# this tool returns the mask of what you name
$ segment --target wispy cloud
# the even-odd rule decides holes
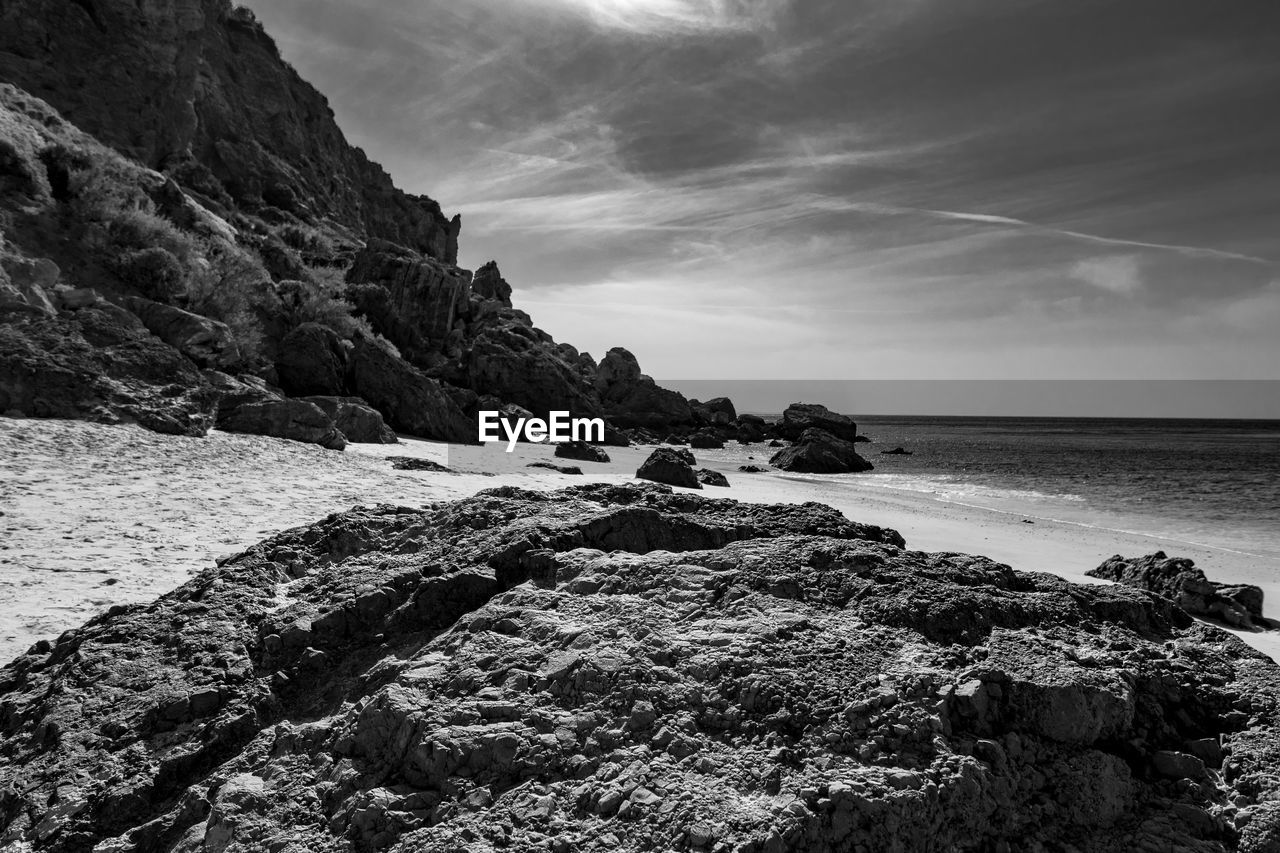
[[[960,4],[939,0],[850,0],[836,4],[760,0],[384,0],[372,11],[334,0],[275,0],[260,10],[292,61],[328,93],[345,128],[408,189],[428,193],[464,217],[461,258],[472,267],[495,257],[537,321],[558,337],[593,351],[626,344],[654,375],[994,375],[1015,369],[1036,375],[1109,375],[1125,364],[1132,375],[1245,375],[1259,363],[1280,364],[1280,289],[1274,252],[1280,177],[1270,165],[1280,144],[1280,119],[1269,107],[1280,78],[1272,47],[1248,9],[1229,18],[1191,0],[1134,0],[1134,5]]]
[[[768,26],[787,4],[784,0],[528,0],[533,3],[566,8],[583,14],[598,26],[644,35],[667,35],[692,32],[755,31]]]

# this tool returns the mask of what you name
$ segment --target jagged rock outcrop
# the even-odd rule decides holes
[[[623,427],[640,426],[663,426],[688,423],[693,420],[693,413],[687,401],[680,393],[659,387],[649,376],[642,374],[635,356],[624,348],[616,347],[608,352],[597,368],[595,386],[604,404],[605,412],[615,424]]]
[[[356,337],[348,362],[347,386],[352,393],[366,400],[380,412],[394,429],[413,436],[451,442],[473,444],[477,442],[478,430],[476,422],[466,416],[439,383],[392,354],[376,341],[366,336]]]
[[[447,355],[457,358],[460,353],[460,320],[470,313],[471,277],[468,272],[418,254],[407,248],[379,240],[371,240],[366,248],[359,253],[347,274],[348,292],[357,309],[412,362],[421,367],[436,367]]]
[[[148,166],[168,172],[184,188],[214,208],[236,208],[309,222],[329,218],[355,232],[398,242],[450,263],[456,262],[459,217],[447,218],[434,200],[397,191],[386,172],[346,141],[325,98],[296,74],[249,11],[224,0],[137,4],[129,0],[14,0],[0,7],[0,80],[9,81],[46,100],[81,129]]]
[[[1263,616],[1263,591],[1258,586],[1224,584],[1210,581],[1190,558],[1169,558],[1162,550],[1140,558],[1126,558],[1116,555],[1086,574],[1091,576],[1154,592],[1175,602],[1188,613],[1222,622],[1233,627],[1249,630],[1272,626]]]
[[[848,416],[832,412],[821,404],[793,403],[784,411],[782,419],[774,426],[774,432],[784,438],[796,442],[807,429],[819,429],[847,442],[854,442],[858,439],[856,423]]]
[[[635,474],[637,478],[668,485],[701,490],[701,484],[693,467],[692,455],[685,450],[683,455],[679,452],[670,448],[660,447],[654,450],[641,465]]]
[[[108,423],[135,423],[161,433],[202,436],[213,426],[217,396],[193,363],[153,336],[133,314],[86,291],[80,308],[52,317],[41,314],[6,317],[0,325],[0,412],[35,417],[73,418]]]
[[[839,473],[854,473],[872,470],[874,466],[858,454],[857,449],[853,442],[839,438],[821,429],[811,428],[804,431],[793,445],[777,452],[770,460],[770,464],[780,469],[794,472],[830,474]]]
[[[593,485],[544,494],[507,487],[424,509],[359,508],[275,537],[208,570],[150,606],[122,606],[29,652],[0,671],[0,845],[41,853],[99,850],[520,850],[631,851],[1079,850],[1270,851],[1280,840],[1280,668],[1226,633],[1192,619],[1170,601],[1122,586],[1076,586],[1049,575],[1020,573],[981,557],[906,551],[893,532],[853,524],[819,504],[758,507],[642,486]]]
[[[473,336],[465,340],[458,382],[483,393],[493,394],[521,406],[539,417],[546,417],[550,411],[568,411],[575,417],[593,417],[602,413],[600,403],[591,385],[594,364],[571,348],[556,344],[550,335],[533,326],[527,315],[515,309],[501,309],[478,320],[472,330]]]
[[[302,399],[286,397],[257,377],[249,376],[235,377],[211,369],[204,374],[218,394],[217,427],[222,431],[271,436],[318,445],[327,449],[342,451],[347,443],[347,438],[337,426],[334,417],[314,403]]]
[[[398,439],[395,433],[385,422],[381,414],[372,408],[363,400],[357,397],[327,396],[310,396],[301,398],[306,402],[316,405],[332,419],[336,428],[351,442],[360,443],[397,444]]]
[[[512,306],[511,298],[512,288],[502,276],[496,262],[491,260],[479,268],[475,273],[471,284],[472,292],[483,300],[492,300],[508,308]]]
[[[242,363],[242,355],[230,330],[225,324],[179,308],[139,297],[126,297],[121,300],[122,306],[137,316],[150,332],[189,358],[199,367],[214,369],[233,369]]]

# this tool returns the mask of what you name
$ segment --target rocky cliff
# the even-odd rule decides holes
[[[42,642],[0,672],[0,847],[29,851],[431,850],[676,851],[1037,850],[1272,851],[1280,844],[1280,669],[1229,635],[1192,619],[1168,599],[1122,586],[1076,586],[1048,575],[1019,573],[984,558],[908,551],[895,532],[854,524],[822,505],[754,506],[671,493],[666,487],[593,485],[546,494],[504,488],[423,509],[359,508],[275,537],[209,570],[149,606],[120,607],[53,642]]]
[[[173,176],[182,187],[222,214],[238,208],[275,219],[338,223],[356,234],[390,239],[452,264],[456,260],[459,217],[447,218],[435,200],[398,191],[385,171],[346,141],[325,98],[295,73],[249,10],[224,0],[8,0],[0,6],[0,80],[11,82],[50,103],[73,124],[140,163]]]

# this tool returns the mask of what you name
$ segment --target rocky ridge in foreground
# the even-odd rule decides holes
[[[1224,632],[1195,621],[1165,598],[1121,586],[1079,587],[1048,575],[1020,573],[981,557],[906,551],[897,533],[856,524],[818,504],[759,506],[673,493],[665,487],[593,485],[544,494],[506,487],[423,508],[357,508],[271,538],[147,606],[121,607],[27,653],[0,672],[0,846],[32,851],[423,850],[1274,850],[1279,842],[1277,666]]]

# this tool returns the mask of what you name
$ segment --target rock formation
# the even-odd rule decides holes
[[[360,336],[355,340],[348,367],[348,386],[352,392],[366,400],[381,412],[392,427],[407,434],[440,439],[458,443],[474,443],[478,440],[476,423],[465,415],[440,384],[389,352],[375,340]]]
[[[149,331],[187,357],[199,367],[224,370],[238,368],[242,363],[242,356],[230,329],[224,324],[179,308],[139,297],[125,297],[120,304],[136,316]]]
[[[0,672],[0,846],[39,853],[99,850],[556,850],[577,851],[1132,850],[1269,851],[1279,843],[1280,668],[1224,632],[1192,619],[1171,601],[1122,586],[1076,586],[1046,574],[1023,574],[984,558],[906,551],[893,532],[857,525],[822,505],[752,506],[645,486],[592,485],[543,494],[507,487],[424,509],[359,508],[280,535],[224,561],[149,606],[121,606],[54,641],[43,641]]]
[[[346,141],[325,98],[297,76],[249,10],[222,0],[138,4],[128,0],[16,0],[0,7],[0,80],[11,82],[55,106],[71,123],[145,165],[166,172],[209,207],[226,212],[238,208],[311,224],[327,217],[357,233],[402,243],[448,263],[455,263],[460,219],[448,219],[434,200],[399,192],[383,169]]]
[[[696,474],[698,482],[704,485],[708,485],[718,487],[729,487],[730,483],[725,475],[711,469],[704,468],[698,470]]]
[[[348,440],[335,422],[336,408],[332,414],[314,403],[299,398],[287,398],[258,378],[250,376],[233,377],[216,371],[207,371],[205,375],[218,394],[217,427],[223,431],[270,436],[314,444],[333,450],[344,450]]]
[[[689,458],[670,448],[660,447],[652,452],[641,465],[636,474],[637,478],[663,484],[701,490],[701,484]]]
[[[583,475],[583,470],[577,466],[565,466],[543,461],[536,462],[528,463],[525,467],[549,470],[568,475]]]
[[[643,374],[634,355],[624,348],[616,347],[609,351],[600,363],[596,373],[595,386],[604,402],[606,412],[614,423],[621,426],[646,426],[691,423],[694,414],[681,394],[657,386],[651,378]]]
[[[554,452],[555,457],[584,461],[602,463],[608,463],[610,459],[608,453],[601,448],[584,442],[566,442],[557,445]]]
[[[470,313],[471,274],[386,241],[372,240],[357,256],[347,275],[353,302],[359,312],[368,317],[375,328],[393,342],[405,357],[419,367],[430,368],[440,363],[449,349],[458,356],[458,340],[451,335],[462,317]]]
[[[258,376],[293,397],[362,397],[396,430],[431,439],[474,442],[481,398],[544,418],[552,411],[611,418],[611,443],[627,443],[620,426],[694,426],[697,419],[682,395],[657,387],[625,349],[612,350],[602,364],[537,328],[527,314],[512,307],[511,287],[493,261],[473,274],[456,266],[458,218],[446,219],[435,202],[396,191],[386,174],[345,142],[323,98],[295,75],[250,13],[221,0],[142,5],[117,0],[20,0],[0,8],[0,80],[15,81],[46,100],[0,82],[0,322],[54,317],[77,306],[63,305],[59,294],[82,291],[87,283],[140,318],[146,329],[198,368]],[[137,414],[157,393],[134,394],[131,419],[177,429],[168,413]],[[91,412],[103,407],[89,392],[83,401],[38,411]],[[733,404],[717,400],[714,417],[723,420]],[[278,419],[253,417],[241,423],[279,426]],[[188,396],[208,391],[196,380]],[[199,435],[199,422],[179,428]]]
[[[1249,630],[1272,626],[1263,616],[1263,591],[1257,586],[1224,584],[1210,581],[1191,559],[1169,558],[1164,552],[1158,551],[1140,558],[1126,558],[1116,555],[1086,574],[1156,593],[1175,602],[1188,613],[1222,622],[1233,627]]]
[[[850,441],[839,438],[821,429],[811,428],[804,431],[798,438],[795,444],[779,451],[771,458],[770,464],[781,469],[795,472],[828,474],[841,473],[854,473],[872,470],[874,466],[858,454],[855,445]]]
[[[792,441],[797,441],[806,430],[816,428],[848,442],[854,442],[858,439],[856,423],[847,416],[832,412],[821,404],[793,403],[784,411],[782,419],[775,425],[775,432],[782,437]]]
[[[361,398],[355,397],[327,396],[312,396],[301,398],[304,402],[316,405],[333,421],[335,426],[350,442],[359,443],[394,444],[399,443],[397,435],[385,422],[380,413],[370,407]]]
[[[0,316],[0,414],[81,419],[110,423],[135,423],[161,433],[203,436],[213,423],[217,397],[194,364],[177,351],[158,340],[130,313],[89,293],[79,310],[67,310],[55,317],[29,312]]]

